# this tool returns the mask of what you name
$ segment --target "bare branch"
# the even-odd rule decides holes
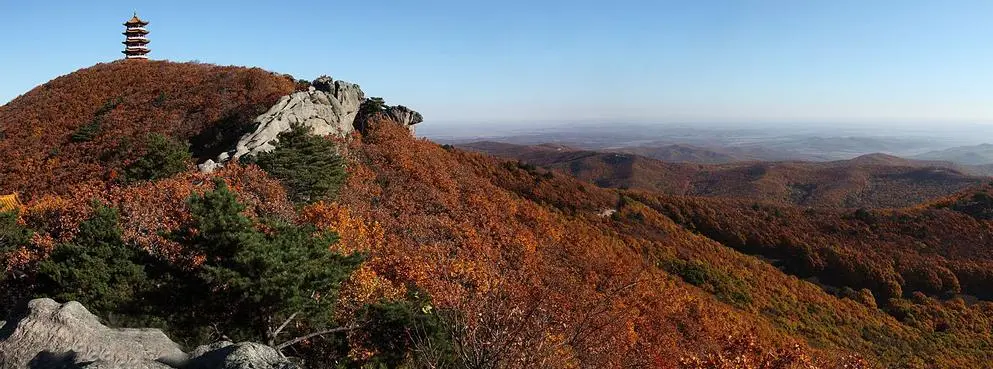
[[[276,330],[272,332],[270,338],[271,342],[275,342],[275,340],[279,333],[281,333],[284,328],[299,314],[299,310],[290,315]]]
[[[353,326],[340,327],[317,332],[295,338],[280,344],[275,347],[278,350],[282,350],[282,349],[292,345],[311,338],[328,334],[349,331],[357,329],[361,327],[361,325],[351,325]]]

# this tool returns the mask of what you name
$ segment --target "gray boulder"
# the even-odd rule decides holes
[[[61,304],[49,299],[36,299],[29,302],[26,311],[20,316],[7,322],[0,330],[0,369],[76,367],[85,363],[104,368],[114,367],[107,363],[122,367],[138,369],[158,369],[166,367],[156,360],[181,361],[189,357],[159,329],[114,329],[102,325],[97,318],[76,301]]]
[[[98,360],[93,362],[83,364],[79,366],[80,368],[91,369],[131,369],[132,367],[124,365],[103,360]],[[148,367],[158,369],[174,369],[174,367],[164,364],[156,362],[150,362]]]
[[[202,173],[211,173],[218,169],[223,167],[223,164],[218,163],[213,160],[208,159],[206,162],[197,165],[198,170]]]
[[[197,358],[202,356],[209,352],[217,350],[233,345],[235,343],[228,341],[220,341],[211,344],[199,346],[189,353],[192,358]]]
[[[247,342],[232,344],[228,343],[219,344],[217,348],[206,347],[203,353],[193,358],[185,368],[189,369],[300,369],[297,365],[289,361],[273,348],[262,344]],[[195,352],[202,351],[200,347]]]
[[[324,76],[314,81],[311,88],[307,91],[298,92],[283,97],[265,113],[256,118],[257,129],[241,138],[232,152],[224,154],[216,161],[222,162],[228,159],[270,151],[275,148],[278,134],[289,130],[294,123],[312,128],[314,134],[344,137],[353,132],[353,124],[365,96],[358,85],[342,81],[336,81]]]
[[[39,368],[90,369],[168,369],[173,368],[196,369],[301,369],[297,365],[289,361],[273,348],[265,345],[247,342],[240,343],[222,342],[201,346],[187,355],[159,329],[116,329],[103,326],[97,318],[76,301],[60,304],[50,299],[37,299],[29,302],[25,312],[0,326],[0,369],[35,369]]]

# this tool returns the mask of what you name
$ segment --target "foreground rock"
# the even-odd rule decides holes
[[[6,323],[0,330],[0,369],[55,367],[68,363],[90,362],[100,360],[132,368],[163,368],[156,360],[162,358],[169,360],[184,360],[188,356],[161,331],[156,329],[112,329],[101,324],[98,319],[77,302],[60,304],[50,299],[37,299],[29,302],[27,311],[21,316]]]
[[[273,348],[261,344],[224,342],[200,347],[189,354],[182,351],[179,346],[158,329],[116,329],[103,326],[97,318],[76,301],[61,304],[50,299],[37,299],[29,302],[25,312],[5,323],[0,321],[0,369],[75,368],[102,369],[161,369],[178,368],[201,369],[295,369],[299,367],[284,358]]]
[[[199,348],[192,353],[197,356],[184,367],[188,369],[213,369],[217,368],[230,369],[299,369],[296,365],[287,361],[274,349],[265,345],[249,342],[234,344],[227,342],[221,343]]]
[[[321,77],[314,81],[312,87],[307,91],[298,92],[283,97],[265,113],[256,118],[254,122],[257,126],[256,130],[242,137],[232,152],[222,154],[217,161],[221,162],[247,155],[274,150],[278,134],[290,130],[292,124],[300,124],[313,129],[313,133],[319,135],[333,135],[344,137],[353,131],[353,124],[365,97],[358,85],[342,81],[335,81],[328,77]]]

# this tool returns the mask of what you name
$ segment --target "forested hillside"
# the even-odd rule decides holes
[[[85,183],[94,185],[121,180],[131,160],[147,149],[148,137],[157,134],[190,143],[195,157],[206,158],[215,156],[250,127],[252,119],[266,110],[280,97],[293,91],[295,80],[256,68],[224,67],[204,64],[160,62],[132,63],[118,61],[87,68],[43,84],[0,108],[0,157],[4,158],[0,170],[0,189],[10,192],[17,191],[29,199],[44,193],[66,193],[73,185]]]
[[[993,275],[989,254],[991,198],[986,192],[957,194],[911,208],[895,210],[809,210],[772,202],[708,199],[599,187],[568,175],[414,138],[409,130],[375,109],[364,111],[362,129],[343,142],[308,135],[298,127],[282,134],[273,152],[205,174],[194,170],[194,159],[223,140],[198,140],[202,137],[228,137],[226,127],[246,125],[251,114],[295,87],[290,78],[252,69],[157,62],[101,65],[62,77],[0,108],[4,132],[18,131],[0,142],[5,151],[18,144],[17,159],[0,164],[2,192],[24,191],[28,196],[24,209],[0,216],[0,252],[5,270],[0,283],[0,308],[7,314],[30,296],[81,300],[110,325],[160,327],[188,347],[222,338],[266,342],[313,367],[502,368],[983,368],[993,361],[993,305],[988,301]],[[132,125],[152,118],[103,119],[96,139],[72,144],[73,132],[95,117],[148,117],[163,113],[155,108],[156,86],[179,86],[200,75],[194,89],[209,97],[164,101],[174,118],[152,141],[167,160],[139,150],[132,162],[119,162],[114,155],[88,155],[117,147],[105,143],[145,139],[146,131]],[[145,77],[120,96],[112,88],[76,89],[71,86],[126,86],[110,68]],[[73,113],[83,118],[63,119],[57,134],[37,134],[46,142],[32,143],[30,135],[48,120]],[[14,166],[50,155],[52,146],[66,147],[44,171]],[[143,101],[151,100],[100,109],[108,98]],[[33,117],[17,125],[7,117]],[[58,108],[70,95],[77,102]],[[103,177],[118,170],[124,177]]]
[[[904,207],[944,196],[989,181],[985,177],[970,175],[975,168],[965,168],[946,162],[909,160],[882,154],[866,155],[849,160],[826,162],[742,162],[726,164],[700,164],[667,162],[632,154],[580,150],[562,146],[548,145],[525,146],[490,142],[479,142],[460,146],[465,148],[556,170],[596,184],[603,187],[649,190],[667,194],[731,198],[744,198],[772,203],[822,207]]]

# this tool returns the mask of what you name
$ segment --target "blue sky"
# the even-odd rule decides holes
[[[807,1],[657,0],[541,0],[467,1],[463,0],[295,1],[103,1],[97,2],[0,0],[0,102],[5,102],[43,82],[83,67],[120,58],[122,22],[135,10],[150,22],[152,58],[256,66],[307,79],[326,74],[361,84],[366,93],[420,110],[430,122],[634,121],[659,122],[841,121],[860,122],[907,121],[938,122],[958,121],[993,122],[993,0],[936,1],[840,0]]]

